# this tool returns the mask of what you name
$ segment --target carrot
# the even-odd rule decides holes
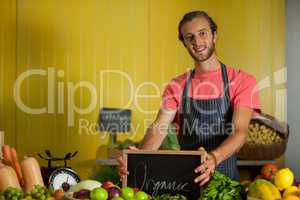
[[[16,148],[11,148],[11,154],[13,166],[16,172],[20,185],[23,186],[24,182],[23,178],[20,164],[17,157],[17,153],[15,149]]]
[[[3,160],[4,164],[11,166],[12,166],[13,162],[12,164],[12,158],[10,149],[9,145],[3,145],[2,148]]]

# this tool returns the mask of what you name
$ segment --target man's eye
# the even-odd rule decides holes
[[[208,34],[205,32],[199,32],[199,35],[202,37],[206,36]]]
[[[193,39],[193,37],[191,36],[187,37],[185,37],[185,40],[188,41],[192,41]]]

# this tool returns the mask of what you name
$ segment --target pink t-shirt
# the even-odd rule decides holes
[[[260,108],[260,103],[258,90],[255,77],[243,71],[235,69],[229,66],[226,66],[228,79],[229,83],[229,92],[230,96],[231,104],[233,108],[240,106],[248,107],[259,112]],[[210,99],[223,97],[223,92],[224,88],[223,86],[222,71],[220,67],[219,69],[203,73],[195,72],[194,78],[191,81],[189,93],[189,96],[195,99]],[[161,107],[162,109],[175,110],[177,111],[180,107],[181,103],[182,94],[186,81],[189,71],[177,77],[170,81],[165,90],[163,96]]]

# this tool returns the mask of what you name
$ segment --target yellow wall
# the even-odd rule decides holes
[[[16,107],[12,97],[13,91],[12,89],[16,74],[16,1],[12,0],[1,0],[0,3],[0,130],[5,131],[5,142],[11,144],[15,144],[16,140],[16,121],[15,117]]]
[[[72,164],[85,176],[97,155],[106,155],[104,148],[98,149],[100,145],[106,144],[108,137],[95,131],[79,131],[79,119],[87,119],[90,124],[97,122],[99,109],[104,106],[113,107],[124,107],[134,94],[152,94],[151,98],[140,97],[129,102],[129,107],[133,112],[133,127],[138,131],[137,135],[130,136],[137,141],[142,138],[147,123],[152,120],[160,102],[160,95],[166,82],[176,75],[185,71],[187,67],[192,67],[192,61],[177,38],[177,23],[185,12],[198,9],[205,10],[214,17],[219,27],[217,50],[219,57],[226,63],[245,70],[256,76],[258,82],[269,76],[271,86],[261,91],[262,109],[266,112],[284,118],[285,114],[284,105],[277,109],[276,90],[285,88],[285,84],[275,85],[273,72],[284,67],[284,36],[284,0],[233,0],[229,2],[225,0],[87,0],[63,0],[17,0],[17,5],[13,1],[1,0],[0,17],[8,28],[1,35],[1,85],[0,126],[7,134],[9,144],[16,146],[21,154],[41,152],[45,148],[51,149],[55,154],[61,155],[68,151],[80,150],[80,154]],[[87,114],[74,114],[74,126],[68,126],[68,107],[70,103],[68,97],[68,86],[75,85],[82,81],[87,81],[95,87],[97,96],[95,108]],[[32,75],[21,83],[21,98],[25,104],[34,108],[47,107],[48,98],[52,97],[56,100],[49,107],[49,113],[35,115],[23,112],[14,102],[11,97],[14,80],[28,70],[37,69],[46,70],[55,70],[54,95],[48,95],[47,76]],[[74,96],[74,102],[78,107],[86,108],[92,100],[91,95],[87,89],[82,87],[77,90]],[[101,77],[103,70],[118,70],[129,76],[134,90],[129,89],[131,85],[127,79],[119,74],[112,74]],[[10,6],[11,10],[4,9],[3,4]],[[65,107],[58,112],[58,104]],[[63,96],[64,100],[57,100],[58,96]],[[17,45],[17,54],[15,54],[15,41]],[[57,95],[58,91],[63,91],[63,95]],[[59,84],[64,90],[57,90]],[[286,102],[280,99],[281,106]],[[15,25],[17,29],[17,38],[15,34]],[[147,114],[143,110],[152,111]],[[61,71],[64,76],[58,76]],[[128,136],[118,138],[122,140]],[[8,33],[9,28],[13,33]],[[15,20],[17,15],[17,27]]]

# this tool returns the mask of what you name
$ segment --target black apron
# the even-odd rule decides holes
[[[231,106],[229,93],[227,72],[225,64],[221,64],[222,76],[224,88],[224,93],[223,97],[204,100],[191,98],[188,94],[190,89],[191,81],[195,73],[195,69],[191,72],[186,81],[182,96],[182,100],[180,116],[180,133],[179,142],[182,150],[196,150],[200,147],[204,147],[209,152],[217,148],[232,132],[232,118],[233,110]],[[216,169],[233,179],[238,180],[239,176],[236,164],[237,158],[235,154],[218,165]]]

